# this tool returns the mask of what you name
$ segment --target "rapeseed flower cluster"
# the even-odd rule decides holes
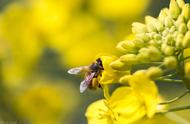
[[[156,18],[149,16],[145,16],[145,24],[136,22],[132,24],[132,30],[134,37],[132,40],[125,40],[118,43],[116,47],[121,54],[113,59],[109,59],[112,57],[100,57],[102,61],[104,70],[98,75],[99,83],[103,89],[105,98],[97,101],[91,104],[86,111],[86,115],[89,124],[103,123],[106,124],[130,124],[144,117],[152,118],[157,113],[171,110],[158,109],[160,105],[168,104],[177,100],[161,103],[159,92],[155,82],[161,81],[164,82],[179,82],[184,83],[187,89],[190,89],[189,81],[190,82],[190,67],[189,60],[190,56],[189,52],[190,44],[190,4],[186,3],[182,0],[171,0],[170,3],[169,8],[165,8],[161,10],[159,16]],[[111,96],[109,94],[109,86],[114,84],[118,83],[125,86],[120,86],[114,90]],[[185,93],[186,95],[189,91]]]
[[[117,7],[114,0],[108,5],[106,0],[97,2],[92,0],[30,0],[8,1],[4,0],[0,2],[0,75],[0,83],[1,95],[0,93],[1,104],[5,104],[6,107],[0,105],[4,110],[0,113],[5,116],[0,118],[4,120],[9,120],[9,115],[12,121],[12,116],[16,116],[14,120],[24,120],[24,122],[37,124],[42,122],[47,123],[65,123],[70,119],[65,118],[75,107],[79,101],[77,95],[73,93],[75,87],[66,85],[73,82],[65,74],[63,69],[70,67],[70,66],[83,65],[94,59],[94,55],[100,53],[112,53],[117,40],[124,36],[124,32],[126,32],[125,26],[129,26],[131,21],[129,16],[133,15],[133,19],[138,18],[142,14],[149,4],[149,0],[143,0],[140,2],[137,0],[129,0],[130,4],[125,3],[127,1],[120,1]],[[121,74],[112,70],[108,65],[106,71],[109,67],[112,72],[110,76],[105,70],[101,82],[107,84],[115,82],[119,78],[115,79],[116,76]],[[100,6],[104,9],[105,14],[102,15],[99,11],[101,11]],[[110,63],[117,58],[108,58],[108,63]],[[2,2],[6,1],[6,6],[2,6]],[[61,93],[59,87],[64,88]],[[123,22],[119,22],[122,17]],[[53,55],[49,55],[49,53],[54,53]],[[135,5],[139,6],[132,6],[129,4]],[[108,78],[108,74],[112,79]],[[58,86],[54,85],[62,84]],[[48,75],[50,72],[51,76]],[[48,65],[49,62],[51,66]]]

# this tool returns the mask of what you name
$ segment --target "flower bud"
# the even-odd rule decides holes
[[[169,33],[166,37],[165,42],[166,44],[171,45],[173,44],[174,40],[173,36],[170,34]]]
[[[186,47],[184,48],[189,47],[190,47],[190,31],[186,32],[186,33],[183,40],[183,47]]]
[[[147,48],[142,48],[139,50],[139,54],[137,56],[138,61],[142,62],[146,62],[150,61],[149,56],[149,49]]]
[[[169,15],[168,14],[169,10],[166,8],[161,10],[158,18],[160,22],[164,23],[165,18]]]
[[[177,65],[177,60],[174,56],[170,56],[165,58],[164,59],[164,64],[166,67],[171,69],[175,69]]]
[[[175,50],[175,48],[171,46],[166,45],[165,48],[166,49],[163,49],[164,54],[169,56],[174,54]]]
[[[122,41],[118,43],[116,47],[118,50],[124,53],[126,53],[130,51],[130,52],[134,52],[134,54],[137,50],[135,44],[134,45],[133,41]]]
[[[159,34],[156,34],[153,36],[155,40],[161,40],[162,38],[163,37]]]
[[[159,50],[157,50],[159,49],[153,46],[150,46],[149,45],[148,50],[149,48],[148,55],[151,61],[156,61],[160,60],[161,56],[161,54]]]
[[[190,19],[187,24],[187,27],[189,31],[190,29]]]
[[[165,29],[162,33],[163,37],[167,36],[169,33],[169,29]]]
[[[164,26],[171,27],[173,25],[173,21],[172,18],[168,17],[166,17],[165,20],[164,24],[166,25]]]
[[[176,44],[175,44],[177,48],[182,48],[183,41],[184,35],[180,33],[179,35],[178,33],[176,40]]]
[[[187,62],[185,65],[185,75],[189,77],[190,77],[190,62]]]
[[[182,23],[180,24],[178,29],[180,33],[185,33],[187,31],[187,27],[185,23]]]
[[[157,67],[152,67],[148,68],[148,70],[146,71],[146,75],[152,79],[156,79],[156,78],[161,76],[162,75],[162,71],[161,68]]]
[[[171,0],[170,3],[169,8],[172,18],[176,19],[179,15],[180,13],[180,9],[178,5],[175,0]]]
[[[171,33],[175,32],[176,31],[176,27],[174,26],[172,26],[169,31]]]
[[[125,63],[120,61],[120,59],[113,61],[110,65],[111,68],[115,70],[122,71],[126,71],[131,69],[131,65],[129,65]]]
[[[144,41],[139,39],[140,40],[135,40],[133,41],[136,47],[139,48],[145,47],[143,46],[145,45]]]
[[[183,8],[185,4],[184,0],[176,0],[177,3],[180,8]]]
[[[126,85],[128,85],[128,83],[130,79],[132,76],[133,75],[126,75],[124,76],[119,79],[119,83]]]
[[[134,34],[141,33],[145,33],[147,31],[146,26],[146,25],[141,23],[135,22],[132,24],[132,31]]]
[[[150,37],[144,33],[140,33],[142,34],[136,34],[136,38],[139,39],[141,39],[146,42],[150,40]]]
[[[125,63],[129,65],[131,65],[136,64],[137,60],[137,58],[135,54],[127,54],[125,55],[124,55],[120,57],[120,61]]]
[[[129,51],[122,46],[122,42],[119,42],[116,47],[117,50],[122,53],[127,53]]]
[[[156,26],[155,25],[156,20],[157,22],[156,18],[150,16],[146,16],[145,19],[145,24],[146,22],[148,32],[156,32],[157,30]]]
[[[187,2],[187,5],[186,3],[182,10],[182,15],[186,18],[184,19],[189,20],[190,16],[190,6]]]
[[[125,64],[119,60],[115,60],[117,61],[113,61],[110,65],[113,69],[117,70],[123,67]]]

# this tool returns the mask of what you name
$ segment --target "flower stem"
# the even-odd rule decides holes
[[[189,93],[190,93],[189,89],[188,91],[185,91],[184,93],[177,97],[168,101],[167,101],[160,103],[160,105],[169,104],[174,102],[180,99]]]
[[[109,91],[109,86],[107,85],[102,85],[104,96],[106,100],[108,100],[110,96]]]
[[[174,108],[168,110],[167,112],[172,112],[184,110],[190,109],[190,105],[186,105],[188,106],[182,106]]]
[[[165,114],[166,113],[179,111],[186,110],[190,109],[190,105],[186,105],[188,106],[182,106],[173,108],[163,112],[159,112],[156,114]]]
[[[190,59],[190,56],[186,57],[182,60]]]
[[[183,81],[181,80],[176,80],[164,78],[159,78],[155,80],[160,81],[175,83],[183,83]]]

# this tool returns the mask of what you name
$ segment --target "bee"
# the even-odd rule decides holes
[[[97,60],[90,65],[88,66],[83,66],[69,69],[68,72],[69,74],[73,74],[77,75],[75,74],[85,73],[84,79],[80,84],[80,93],[83,93],[87,88],[94,89],[98,87],[102,87],[101,86],[96,79],[99,78],[97,77],[102,75],[102,71],[104,70],[103,66],[102,61],[99,57]]]

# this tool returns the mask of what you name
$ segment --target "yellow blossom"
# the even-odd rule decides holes
[[[132,88],[126,87],[121,87],[115,90],[112,95],[108,101],[102,99],[91,104],[88,108],[86,112],[86,116],[88,120],[88,124],[98,124],[96,123],[105,124],[129,124],[138,120],[144,116],[146,112],[146,109],[143,103],[143,102],[138,96]]]
[[[145,10],[149,3],[149,0],[144,0],[140,1],[136,0],[117,0],[119,1],[111,0],[90,0],[90,6],[91,6],[93,11],[99,15],[108,18],[116,19],[121,18],[126,18],[130,17],[130,19],[139,16]]]
[[[129,85],[129,86],[133,88],[133,89],[139,96],[144,102],[146,108],[146,112],[148,117],[152,117],[155,113],[156,111],[156,107],[159,101],[158,97],[158,90],[156,85],[153,80],[152,81],[148,75],[146,75],[146,71],[142,70],[136,72],[132,75],[131,76],[127,75],[121,78],[120,81],[121,82],[125,84],[127,81]]]
[[[114,61],[114,59],[115,61],[117,57],[111,56],[113,57],[109,56],[101,56],[101,58],[104,70],[103,69],[102,76],[100,78],[99,82],[100,84],[104,84],[117,83],[118,79],[123,75],[127,73],[130,73],[126,71],[125,72],[117,71],[118,70],[113,70],[110,65],[110,63]]]
[[[74,108],[77,103],[77,97],[74,91],[72,86],[64,84],[64,90],[59,86],[52,85],[48,84],[44,84],[43,81],[37,81],[36,84],[29,87],[26,87],[17,93],[15,97],[15,104],[14,106],[17,111],[17,113],[20,117],[25,119],[31,122],[31,123],[40,124],[43,122],[45,124],[45,123],[50,124],[60,123],[62,118],[64,118],[66,113],[68,113]]]

